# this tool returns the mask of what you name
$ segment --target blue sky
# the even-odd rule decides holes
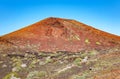
[[[120,37],[120,0],[0,0],[0,35],[3,35],[19,29],[34,23],[39,21],[45,18],[50,17],[58,17],[63,18],[74,19],[78,21],[82,22],[88,25],[95,27],[95,28],[103,30],[113,34],[119,35]]]

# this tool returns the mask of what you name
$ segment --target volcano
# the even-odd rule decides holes
[[[26,27],[11,33],[4,35],[0,37],[0,79],[120,79],[120,36],[114,35],[97,29],[90,26],[74,20],[50,17],[43,20],[34,24],[30,25]]]
[[[113,47],[120,45],[120,37],[118,36],[113,35],[96,29],[92,27],[82,23],[78,22],[74,20],[67,19],[55,18],[52,17],[45,19],[41,21],[31,25],[19,30],[3,36],[0,38],[3,39],[7,41],[6,43],[10,43],[14,45],[15,45],[21,49],[27,49],[25,48],[31,49],[29,48],[34,48],[41,51],[51,52],[56,51],[68,51],[77,52],[82,50],[101,49],[105,49]]]

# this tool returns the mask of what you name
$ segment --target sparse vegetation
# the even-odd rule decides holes
[[[47,75],[48,74],[44,71],[33,71],[29,72],[26,79],[41,79],[46,77]]]
[[[8,73],[6,73],[4,77],[1,78],[4,79],[9,79],[11,77],[17,79],[23,79],[21,78],[30,79],[47,79],[51,78],[56,79],[56,77],[58,77],[64,74],[65,75],[69,76],[71,79],[70,75],[71,77],[72,75],[72,79],[92,79],[92,78],[96,71],[97,72],[104,69],[105,71],[105,69],[109,70],[113,65],[114,64],[118,64],[120,59],[119,58],[109,59],[110,58],[105,59],[101,60],[103,59],[93,58],[96,57],[98,55],[99,55],[100,52],[96,50],[92,50],[85,52],[86,51],[78,52],[73,52],[61,51],[54,53],[48,53],[40,52],[40,53],[35,55],[34,53],[29,53],[22,56],[23,55],[13,55],[15,56],[10,55],[6,55],[5,57],[1,55],[0,57],[5,59],[8,60],[8,56],[10,56],[9,59],[10,61],[11,62],[6,64],[4,60],[0,60],[2,61],[0,64],[0,69],[2,70],[1,66],[5,64],[7,65],[6,69],[10,67],[11,67],[11,70],[7,72],[10,72]],[[11,75],[10,73],[15,73],[18,75]],[[64,76],[61,77],[57,79],[64,79]],[[79,74],[74,75],[74,74],[75,73],[82,73],[84,74]],[[85,72],[88,70],[87,75]],[[24,74],[20,74],[23,73],[24,71]],[[71,75],[68,74],[72,73],[71,74]],[[69,79],[68,76],[67,78]],[[91,69],[92,67],[92,71]],[[74,76],[73,78],[73,74]]]
[[[17,72],[21,70],[22,70],[21,64],[22,66],[22,61],[18,56],[17,58],[13,57],[12,60],[13,63],[12,64],[13,68],[12,69],[13,72]]]
[[[85,43],[87,44],[91,44],[90,43],[89,39],[85,39]]]
[[[76,58],[74,61],[74,63],[75,65],[80,66],[81,64],[82,59],[80,58]]]
[[[69,39],[70,40],[80,40],[80,37],[77,35],[71,35]]]
[[[37,63],[41,60],[34,58],[31,60],[31,62],[28,67],[31,68],[35,68]]]
[[[80,40],[80,37],[76,35],[73,37],[77,40]]]
[[[97,45],[101,45],[101,43],[97,41],[96,44]]]
[[[94,50],[93,50],[89,52],[91,56],[93,55],[97,55],[98,53],[98,51]]]
[[[24,56],[15,55],[12,58],[12,54],[10,57],[11,64],[10,63],[9,65],[5,63],[4,64],[4,60],[0,60],[3,61],[0,63],[1,65],[5,64],[8,66],[6,68],[10,67],[10,64],[11,66],[11,71],[8,71],[11,73],[7,73],[2,79],[8,79],[12,77],[12,78],[14,77],[16,79],[22,79],[24,77],[26,79],[34,79],[32,78],[39,79],[47,79],[51,78],[55,79],[56,77],[62,75],[60,74],[64,74],[68,76],[72,76],[72,79],[92,79],[93,76],[91,76],[95,74],[93,73],[104,69],[110,69],[113,65],[114,64],[118,64],[119,62],[119,58],[114,57],[114,61],[113,59],[108,59],[108,57],[106,61],[105,58],[103,62],[103,60],[98,58],[93,58],[100,53],[96,50],[92,50],[87,52],[83,51],[84,52],[70,53],[71,52],[66,53],[65,51],[60,51],[56,53],[45,53],[41,52],[41,54],[35,54],[37,55],[31,53]],[[81,75],[82,74],[78,74],[74,75],[75,72],[84,73]],[[68,75],[68,73],[71,73],[74,72],[72,75]],[[1,56],[4,58],[8,58],[6,55],[5,57]],[[20,73],[23,73],[24,71],[25,75],[24,75]],[[87,74],[84,72],[89,71]],[[15,75],[11,75],[14,74],[15,72]],[[92,70],[89,69],[93,68],[92,69]],[[75,71],[70,71],[73,70]],[[20,76],[22,75],[23,77]],[[1,66],[0,67],[1,69]],[[105,68],[106,67],[108,68]],[[77,68],[79,69],[76,69]],[[88,77],[89,76],[91,77]]]
[[[1,79],[21,79],[21,78],[17,76],[19,75],[15,72],[12,72],[8,74],[3,78]]]
[[[73,79],[86,79],[87,74],[82,74],[84,75],[75,75],[74,74]]]
[[[53,61],[50,56],[46,58],[45,62],[46,64],[52,62]]]

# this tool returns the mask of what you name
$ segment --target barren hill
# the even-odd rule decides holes
[[[96,29],[92,27],[82,23],[78,22],[74,20],[64,19],[58,18],[54,18],[50,17],[52,18],[48,18],[36,23],[19,30],[6,35],[1,37],[2,38],[16,45],[21,48],[25,49],[26,48],[33,48],[33,47],[39,50],[44,51],[50,52],[55,51],[70,51],[77,52],[82,50],[100,49],[104,49],[114,47],[118,45],[120,45],[120,37],[118,36],[113,35]]]
[[[51,17],[52,18],[47,18],[41,21],[11,33],[0,37],[0,79],[120,79],[120,36],[118,36],[99,30],[87,25],[77,21],[68,19],[55,18]]]

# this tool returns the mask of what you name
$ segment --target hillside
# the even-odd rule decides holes
[[[19,47],[24,49],[28,47],[29,48],[33,48],[33,47],[39,50],[48,52],[59,51],[67,51],[78,52],[82,50],[100,49],[105,49],[117,46],[118,45],[120,45],[120,37],[115,35],[110,34],[96,29],[92,27],[82,23],[78,22],[74,20],[65,19],[55,18],[51,18],[53,17],[49,18],[48,18],[36,23],[19,30],[6,35],[2,36],[2,38],[8,40],[8,41],[13,43]]]
[[[0,79],[120,79],[120,36],[117,36],[97,29],[82,23],[74,20],[50,17],[21,29],[5,35],[0,37]]]

